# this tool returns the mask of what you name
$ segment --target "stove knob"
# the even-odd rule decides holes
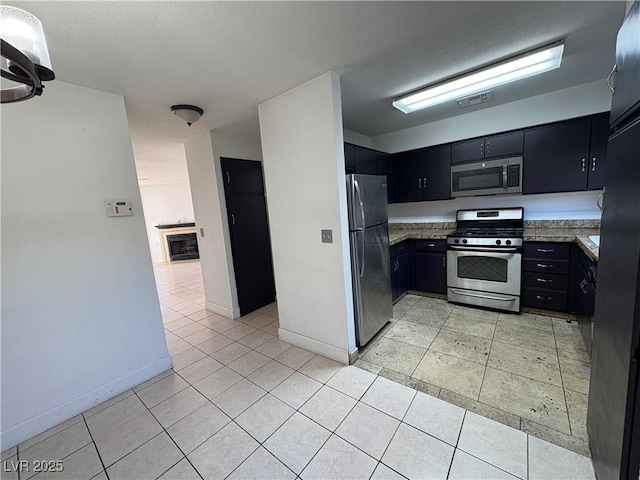
[[[463,239],[463,243],[465,244],[468,243],[467,239]]]
[[[459,239],[455,239],[455,243],[457,244],[461,241]]]
[[[502,243],[501,240],[497,239],[499,240],[496,240],[496,245],[500,245]]]
[[[511,240],[506,240],[506,245],[511,245],[512,241],[511,243]]]

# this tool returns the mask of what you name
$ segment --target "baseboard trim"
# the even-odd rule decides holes
[[[0,450],[3,451],[21,443],[115,396],[171,368],[172,364],[171,356],[167,356],[134,372],[79,396],[5,430],[0,433]]]
[[[283,341],[305,349],[344,364],[349,364],[350,356],[348,351],[320,341],[280,328],[278,330],[279,339]]]
[[[239,308],[235,308],[231,309],[205,300],[205,308],[210,311],[231,319],[236,319],[240,317],[240,313]]]
[[[352,365],[354,364],[359,357],[359,351],[357,347],[353,350],[353,351],[349,353],[349,364]]]

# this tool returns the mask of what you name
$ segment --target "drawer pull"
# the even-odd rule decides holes
[[[541,264],[538,263],[536,266],[540,268],[553,268],[553,265]]]
[[[554,249],[543,249],[539,248],[538,247],[537,252],[542,253],[553,253],[554,251]]]
[[[540,278],[536,278],[536,281],[543,283],[553,283],[553,280],[542,279]]]
[[[435,244],[431,243],[432,244],[428,244],[427,246],[432,248],[435,247]]]
[[[538,295],[535,297],[539,300],[551,301],[552,300],[551,297],[543,297]]]

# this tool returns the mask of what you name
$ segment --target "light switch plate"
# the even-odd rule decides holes
[[[333,243],[332,238],[332,230],[326,230],[324,228],[321,232],[322,243]]]

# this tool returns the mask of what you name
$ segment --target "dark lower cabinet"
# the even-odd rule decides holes
[[[414,252],[414,259],[413,266],[415,282],[414,289],[419,291],[442,294],[446,294],[447,285],[446,262],[446,240],[439,240],[414,240],[413,250]]]
[[[526,307],[563,312],[567,311],[570,260],[570,244],[565,244],[546,242],[525,242],[523,249],[523,264],[521,306]]]
[[[571,253],[571,262],[569,276],[569,287],[568,312],[580,316],[592,316],[594,313],[595,299],[595,281],[597,274],[597,264],[589,259],[586,255],[577,245],[573,245]]]
[[[409,281],[409,253],[408,242],[405,241],[390,247],[390,266],[391,278],[392,300],[394,302],[403,296],[407,292]]]

